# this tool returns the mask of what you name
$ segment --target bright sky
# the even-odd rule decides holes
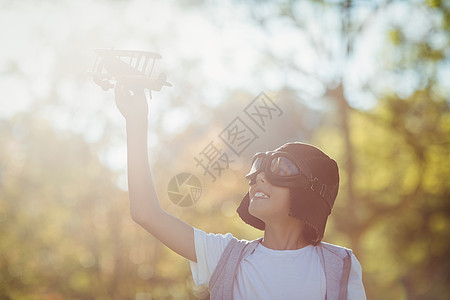
[[[288,82],[292,82],[314,95],[321,94],[316,81],[303,76],[300,81],[294,74],[285,72],[289,64],[296,63],[302,71],[317,77],[326,77],[331,68],[322,66],[316,51],[311,47],[306,34],[289,28],[284,21],[271,22],[266,32],[246,20],[247,11],[234,2],[222,2],[220,7],[215,2],[202,10],[181,8],[172,1],[151,2],[138,0],[127,2],[97,2],[85,0],[81,1],[44,1],[23,3],[17,2],[3,4],[0,13],[0,31],[2,38],[0,69],[1,78],[0,87],[7,95],[0,100],[0,117],[10,116],[16,112],[27,108],[36,98],[48,96],[51,85],[56,79],[52,78],[55,67],[67,73],[57,74],[69,79],[71,74],[78,77],[81,67],[90,68],[94,58],[92,48],[109,47],[159,51],[163,56],[161,63],[165,68],[179,73],[184,71],[178,64],[184,60],[196,65],[194,74],[184,74],[186,80],[191,82],[197,75],[215,84],[206,84],[208,99],[212,103],[222,100],[223,91],[242,88],[255,91],[276,89]],[[324,36],[326,28],[320,27],[317,20],[311,19],[307,26],[312,36]],[[358,59],[365,62],[357,65],[372,69],[371,60],[367,58],[376,49],[371,43]],[[270,51],[277,57],[276,61],[262,61],[265,54]],[[55,66],[57,56],[67,55],[65,65]],[[22,74],[5,74],[17,68]],[[71,97],[65,93],[63,97]],[[170,79],[174,74],[168,74]]]
[[[330,84],[333,78],[343,75],[348,99],[356,107],[369,109],[375,102],[374,97],[361,88],[380,67],[380,53],[386,43],[386,26],[393,20],[411,25],[410,34],[420,37],[430,25],[425,12],[407,10],[405,4],[400,4],[372,19],[365,33],[355,46],[355,54],[352,60],[344,61],[337,34],[339,21],[333,11],[320,11],[309,3],[298,1],[297,11],[302,17],[306,30],[298,31],[289,26],[286,20],[280,19],[270,22],[264,30],[248,20],[249,10],[238,1],[209,1],[204,8],[180,7],[177,1],[96,1],[91,0],[69,1],[0,1],[0,88],[3,94],[0,98],[0,118],[9,117],[38,103],[43,99],[56,96],[61,105],[40,112],[58,127],[68,128],[94,141],[104,133],[102,117],[112,119],[121,125],[122,120],[112,103],[112,92],[103,92],[87,75],[95,60],[94,48],[109,48],[156,51],[163,56],[158,65],[175,87],[163,90],[152,103],[154,114],[165,113],[163,121],[168,132],[178,132],[195,116],[196,106],[207,105],[212,109],[232,91],[243,89],[256,96],[261,91],[274,91],[285,85],[294,86],[312,107],[320,108],[315,100],[323,95],[325,84]],[[117,155],[123,155],[124,148],[111,149],[109,164],[122,170],[123,164],[115,165]],[[333,56],[329,59],[312,47],[311,41],[324,44]],[[368,19],[370,7],[366,5],[357,10],[355,18]],[[414,75],[402,82],[405,95],[414,88]],[[170,99],[180,95],[186,99],[182,106],[172,107]],[[265,57],[272,52],[272,60]],[[292,72],[292,65],[300,71]],[[412,13],[414,21],[408,20]]]

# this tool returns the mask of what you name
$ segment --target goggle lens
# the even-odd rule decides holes
[[[289,159],[285,157],[279,156],[272,159],[270,167],[270,171],[276,175],[285,177],[286,176],[291,176],[298,175],[299,171],[297,167],[297,166]]]
[[[262,164],[264,160],[262,157],[259,157],[255,159],[252,165],[250,172],[247,174],[252,174],[256,172],[261,169],[262,165]]]
[[[298,175],[300,174],[300,171],[294,162],[292,162],[289,158],[282,156],[277,156],[273,157],[267,156],[261,156],[255,158],[253,163],[251,169],[248,174],[253,174],[267,167],[265,165],[265,160],[271,159],[270,166],[267,170],[275,175],[283,177]]]
[[[320,195],[320,196],[326,203],[331,210],[330,201],[334,201],[334,197],[327,191],[328,185],[320,182],[318,178],[313,177],[311,170],[307,163],[302,161],[297,161],[295,157],[286,152],[274,151],[273,152],[257,153],[254,158],[250,172],[245,176],[249,181],[250,186],[256,184],[256,178],[258,173],[265,172],[267,178],[270,183],[277,186],[310,189]]]

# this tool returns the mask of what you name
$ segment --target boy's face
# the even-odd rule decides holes
[[[260,219],[267,224],[273,222],[284,222],[288,219],[290,208],[290,192],[288,187],[281,187],[273,185],[268,181],[264,172],[260,172],[257,176],[254,184],[250,185],[249,192],[250,202],[248,210],[250,214]]]

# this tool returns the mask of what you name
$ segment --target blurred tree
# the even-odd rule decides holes
[[[134,299],[138,293],[142,296],[154,294],[158,298],[170,298],[174,294],[189,294],[188,286],[183,285],[184,278],[188,278],[188,265],[180,269],[162,245],[150,237],[130,220],[126,193],[117,187],[117,175],[99,161],[100,144],[88,143],[80,136],[65,130],[55,130],[48,121],[39,118],[35,112],[24,112],[0,123],[0,231],[0,298],[6,299]]]
[[[264,2],[251,8],[253,19],[266,28],[282,19],[308,37],[320,59],[328,64],[328,74],[321,72],[321,64],[307,76],[317,78],[324,83],[324,97],[333,109],[329,114],[328,125],[318,129],[313,140],[331,153],[335,153],[341,163],[342,186],[336,208],[331,221],[335,228],[326,237],[352,247],[364,266],[369,266],[364,272],[368,298],[397,299],[402,296],[411,299],[443,299],[448,297],[448,263],[440,264],[448,253],[448,230],[444,230],[448,213],[448,184],[444,182],[448,175],[449,143],[449,89],[442,75],[449,61],[449,4],[439,1],[414,2],[392,1],[365,2],[348,0],[344,1],[311,1],[309,5],[299,1]],[[354,97],[355,88],[351,86],[351,74],[353,58],[360,54],[362,41],[367,41],[367,34],[375,20],[390,11],[405,17],[385,20],[386,35],[392,43],[385,43],[377,70],[359,89],[379,100],[375,106],[362,109]],[[409,16],[415,16],[422,26],[420,31],[410,29],[412,24]],[[288,67],[302,74],[306,72],[293,61]],[[434,226],[440,227],[440,233],[433,234]],[[429,253],[435,246],[439,255]],[[372,270],[372,258],[378,266]],[[422,216],[418,217],[419,209],[424,209]],[[382,263],[375,257],[382,257],[386,263]],[[433,191],[426,182],[433,182]],[[286,65],[286,61],[280,60],[279,65]],[[445,166],[434,166],[438,161]],[[295,85],[290,85],[290,89],[296,90]],[[274,60],[281,58],[272,54]]]
[[[449,203],[450,186],[447,179],[450,169],[450,107],[448,86],[445,78],[441,76],[444,66],[448,64],[450,58],[447,50],[450,43],[450,32],[448,22],[450,15],[448,4],[428,1],[422,8],[428,13],[429,18],[424,22],[425,30],[419,37],[411,35],[407,26],[394,26],[394,38],[392,47],[386,47],[386,68],[377,75],[393,79],[388,73],[395,74],[395,84],[386,90],[377,89],[376,95],[380,99],[377,111],[362,114],[379,126],[383,126],[391,136],[392,142],[384,145],[393,148],[382,165],[390,171],[384,187],[369,192],[375,185],[361,193],[361,199],[367,199],[367,209],[373,216],[366,219],[368,224],[384,223],[385,228],[381,232],[387,242],[386,249],[391,258],[385,258],[396,266],[394,272],[399,278],[393,278],[388,288],[396,286],[404,288],[404,297],[411,299],[446,299],[450,294],[448,287],[450,282],[448,256],[450,252],[449,240],[450,230],[446,224],[450,214]],[[366,142],[373,147],[374,139]],[[376,149],[385,148],[380,143]]]

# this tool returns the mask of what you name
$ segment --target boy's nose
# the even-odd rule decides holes
[[[265,183],[267,179],[266,176],[265,172],[261,172],[257,174],[256,179],[257,184],[258,182],[261,183]]]

